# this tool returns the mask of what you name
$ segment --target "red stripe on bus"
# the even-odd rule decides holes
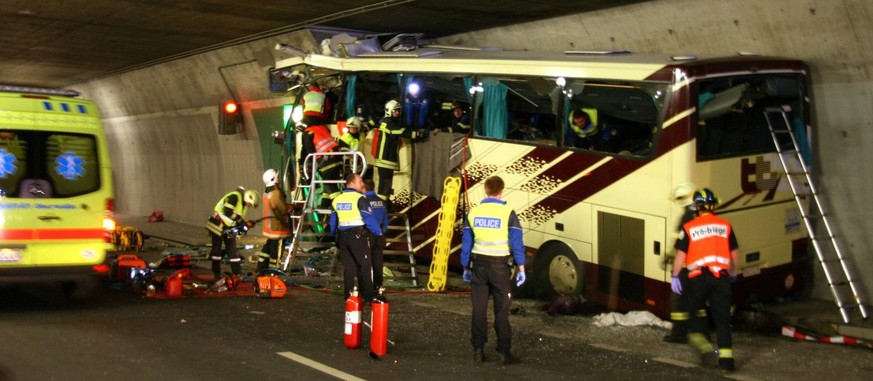
[[[0,239],[5,240],[53,240],[76,239],[103,239],[106,232],[102,229],[2,229],[0,232]]]

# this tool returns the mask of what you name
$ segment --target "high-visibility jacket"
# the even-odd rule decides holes
[[[399,153],[401,138],[415,138],[415,132],[410,129],[403,127],[400,117],[385,117],[380,122],[378,138],[373,140],[375,159],[374,167],[389,169],[396,171],[400,169],[399,162]]]
[[[510,254],[509,237],[509,219],[513,209],[505,204],[501,203],[484,203],[473,207],[468,215],[468,220],[473,233],[474,240],[471,252],[479,255],[496,256],[507,256]]]
[[[334,148],[338,147],[338,143],[333,138],[326,126],[322,125],[315,125],[306,127],[305,132],[312,135],[312,140],[316,152],[321,153],[330,152],[334,150]],[[320,159],[320,156],[316,157]]]
[[[339,137],[339,152],[357,152],[361,141],[359,132],[357,137],[352,134],[347,132]]]
[[[262,196],[262,202],[264,206],[264,212],[263,235],[268,238],[273,239],[282,239],[291,236],[291,227],[288,214],[288,205],[285,200],[282,190],[274,186],[266,188]]]
[[[357,192],[343,192],[334,198],[332,202],[333,209],[336,211],[338,222],[338,226],[341,228],[364,226],[365,225],[361,211],[358,207],[358,201],[363,195]]]
[[[221,235],[225,226],[229,227],[234,225],[243,218],[247,210],[243,198],[243,191],[236,190],[227,194],[221,198],[214,208],[214,213],[208,220],[206,226],[207,230],[217,235]]]
[[[702,274],[701,269],[705,267],[709,269],[715,277],[720,277],[720,271],[729,271],[731,266],[731,254],[730,239],[732,232],[732,227],[728,221],[711,213],[704,213],[698,217],[684,224],[683,229],[689,241],[685,262],[689,273],[688,277],[693,278]]]
[[[303,107],[303,116],[315,116],[325,118],[326,116],[326,112],[330,107],[325,93],[317,86],[313,86],[303,97],[303,99],[301,103]]]

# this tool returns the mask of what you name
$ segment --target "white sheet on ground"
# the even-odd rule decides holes
[[[615,325],[624,326],[635,326],[646,325],[659,327],[667,329],[672,329],[672,323],[668,321],[664,321],[647,311],[631,311],[626,314],[616,313],[617,312],[606,313],[602,313],[595,317],[592,325],[599,327],[606,327]]]

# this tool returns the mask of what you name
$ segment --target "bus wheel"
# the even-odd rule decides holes
[[[536,260],[535,273],[538,289],[542,291],[542,296],[546,298],[550,298],[560,295],[575,295],[582,294],[584,286],[583,279],[583,268],[581,262],[577,260],[575,255],[570,248],[562,244],[557,245],[549,245],[537,254]]]

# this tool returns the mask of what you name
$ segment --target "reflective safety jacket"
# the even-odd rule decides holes
[[[731,251],[736,248],[736,241],[730,224],[727,220],[710,213],[704,213],[683,225],[683,236],[677,246],[684,240],[687,244],[685,264],[689,272],[688,277],[692,278],[701,275],[702,268],[708,268],[715,277],[720,277],[720,271],[729,271],[731,267]]]
[[[239,190],[235,190],[227,194],[221,198],[214,208],[214,214],[207,220],[206,227],[207,230],[217,235],[221,235],[225,227],[229,227],[235,225],[244,218],[247,208],[243,200],[243,191]]]
[[[303,107],[303,116],[315,116],[325,118],[328,110],[330,109],[329,101],[326,97],[326,95],[318,86],[313,86],[303,97],[303,99],[301,103]]]
[[[264,206],[264,212],[263,235],[268,238],[273,239],[282,239],[290,236],[292,232],[288,212],[288,205],[285,200],[282,190],[275,186],[271,186],[266,188],[262,196],[262,203]]]
[[[363,195],[352,189],[347,188],[340,194],[333,198],[332,205],[333,210],[329,219],[329,230],[333,235],[338,231],[343,231],[360,227],[364,227],[375,235],[382,235],[383,232],[378,223],[373,216],[368,201]]]
[[[340,152],[357,152],[361,141],[359,132],[357,137],[352,134],[347,132],[340,136],[338,143]]]
[[[525,265],[524,247],[522,237],[522,230],[517,216],[511,207],[507,206],[505,202],[495,198],[486,198],[478,205],[471,209],[466,220],[462,238],[461,257],[461,266],[468,267],[471,254],[491,256],[507,256],[511,254],[517,265]]]
[[[339,144],[334,140],[327,127],[323,125],[313,125],[315,126],[310,126],[305,129],[305,133],[308,134],[307,137],[311,136],[311,140],[315,151],[306,153],[324,153],[333,151]],[[320,159],[320,156],[316,157]]]
[[[378,137],[373,143],[374,145],[375,167],[390,169],[396,171],[400,169],[399,164],[399,153],[401,138],[415,138],[415,133],[410,129],[403,127],[400,117],[385,117],[380,121]]]

